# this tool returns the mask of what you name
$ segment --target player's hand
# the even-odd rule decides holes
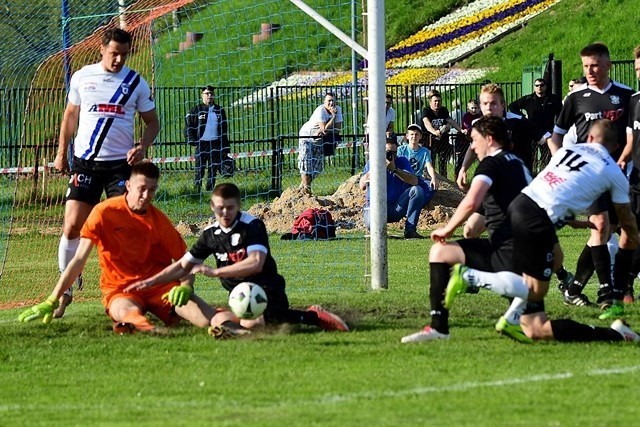
[[[132,166],[137,163],[143,160],[144,159],[145,151],[142,145],[138,145],[127,152],[127,163]]]
[[[169,302],[174,306],[180,307],[186,304],[189,300],[194,290],[190,286],[184,285],[179,285],[174,287],[168,292],[163,295],[162,299]]]
[[[627,162],[625,160],[621,159],[620,158],[617,162],[617,164],[621,169],[623,172],[627,172],[626,171]]]
[[[430,185],[431,189],[436,190],[438,189],[438,183],[436,179],[432,179],[430,183]]]
[[[462,169],[461,169],[458,174],[456,182],[459,188],[463,190],[467,189],[467,178],[466,171]]]
[[[57,154],[54,160],[54,168],[60,172],[64,174],[66,174],[69,170],[69,165],[67,156],[63,154]]]
[[[45,301],[26,310],[22,312],[19,316],[18,320],[21,322],[28,322],[43,317],[43,323],[47,324],[50,323],[53,317],[53,312],[59,305],[58,300],[52,296],[51,296],[45,300]]]
[[[435,242],[445,244],[446,242],[446,238],[448,238],[451,234],[444,228],[440,228],[435,230],[431,233],[431,239]]]

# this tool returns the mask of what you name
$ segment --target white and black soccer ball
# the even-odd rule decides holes
[[[264,312],[267,306],[267,296],[262,287],[254,283],[248,282],[242,282],[234,287],[229,296],[229,306],[232,312],[238,317],[242,319],[256,319]]]

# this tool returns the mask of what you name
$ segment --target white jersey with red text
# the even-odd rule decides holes
[[[573,219],[577,213],[584,211],[601,195],[607,191],[611,193],[612,202],[618,204],[629,203],[629,186],[625,176],[605,147],[598,143],[587,143],[561,148],[554,154],[549,163],[522,192],[528,196],[546,211],[551,221],[560,227],[567,220]]]
[[[145,112],[153,110],[155,106],[148,83],[137,73],[125,66],[118,74],[105,71],[101,63],[86,65],[72,75],[67,102],[80,107],[79,123],[74,145],[74,156],[83,159],[100,161],[119,160],[125,159],[127,152],[134,146],[134,118],[136,111]]]

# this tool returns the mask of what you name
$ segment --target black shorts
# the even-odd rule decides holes
[[[514,272],[518,274],[525,273],[541,281],[549,281],[553,271],[553,249],[558,240],[554,226],[545,211],[526,195],[521,193],[513,200],[508,209],[508,216],[513,234],[514,256]]]
[[[631,192],[630,195],[630,207],[636,218],[636,223],[638,228],[640,229],[640,193]]]
[[[87,203],[91,205],[96,205],[100,200],[103,192],[105,192],[108,198],[124,194],[126,190],[125,183],[130,177],[131,167],[126,160],[108,161],[100,162],[80,159],[73,157],[72,174],[70,179],[66,196],[66,200],[75,200]]]
[[[591,205],[587,209],[587,213],[589,216],[605,212],[609,212],[609,224],[618,224],[618,218],[612,203],[611,196],[609,192],[605,192]]]
[[[463,251],[465,255],[465,265],[478,270],[491,272],[506,271],[513,271],[513,247],[511,241],[496,247],[488,239],[482,238],[474,238],[472,239],[462,239],[456,241]]]

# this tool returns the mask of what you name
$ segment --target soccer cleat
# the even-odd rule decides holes
[[[496,331],[501,334],[513,339],[519,342],[528,344],[534,341],[526,335],[522,329],[520,325],[516,325],[510,324],[503,315],[498,321],[495,326]]]
[[[621,319],[617,319],[611,324],[610,328],[614,330],[623,336],[624,340],[627,341],[640,342],[640,335],[633,331],[625,321]]]
[[[572,305],[582,307],[589,306],[593,306],[594,304],[590,302],[587,296],[583,294],[571,295],[567,291],[563,291],[563,303],[566,305]]]
[[[76,279],[75,283],[76,285],[77,290],[79,290],[79,291],[83,289],[84,282],[83,281],[83,277],[81,273]]]
[[[463,278],[463,273],[469,268],[461,264],[455,264],[451,271],[451,276],[448,282],[447,287],[445,292],[444,307],[449,310],[451,309],[454,300],[456,296],[460,294],[465,293],[469,286],[468,285]]]
[[[450,334],[444,334],[434,329],[429,326],[425,326],[421,331],[406,336],[401,339],[401,343],[411,343],[428,341],[439,340],[446,340],[450,338]]]
[[[603,311],[605,311],[612,307],[613,303],[613,301],[611,300],[605,300],[601,301],[598,301],[598,305],[600,310]]]
[[[115,334],[122,335],[135,334],[136,330],[135,326],[131,323],[123,322],[114,322],[112,328]]]
[[[55,318],[59,318],[63,317],[67,307],[72,303],[73,299],[72,295],[64,294],[60,297],[59,301],[59,305],[57,309],[53,311],[53,317]]]
[[[603,320],[622,317],[624,314],[624,307],[622,303],[618,302],[614,302],[609,308],[605,309],[599,317],[600,320]]]
[[[316,313],[318,317],[319,322],[318,326],[322,329],[326,331],[339,331],[348,332],[349,328],[347,324],[337,315],[326,310],[322,307],[318,305],[311,305],[307,310],[307,311]]]
[[[574,276],[570,271],[569,273],[567,270],[565,279],[559,281],[557,286],[558,286],[559,291],[565,294],[569,288],[569,287],[574,281]]]
[[[232,327],[225,325],[220,325],[216,326],[209,327],[208,331],[209,335],[213,336],[217,340],[223,340],[243,337],[251,334],[250,330],[240,326],[236,327]]]

